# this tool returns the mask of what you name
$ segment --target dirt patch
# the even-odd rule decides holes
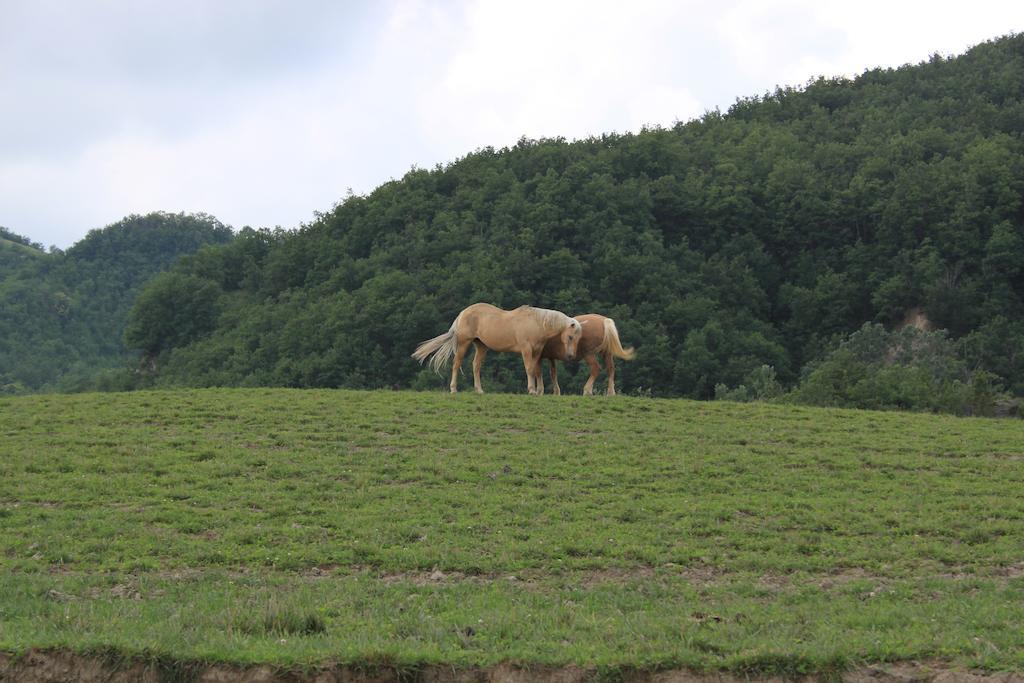
[[[647,580],[656,576],[655,569],[647,567],[617,569],[585,570],[555,576],[539,570],[526,570],[515,572],[473,574],[456,571],[445,572],[440,570],[408,572],[397,572],[378,575],[377,579],[387,584],[407,583],[418,586],[440,585],[461,583],[480,584],[506,583],[527,588],[537,587],[542,584],[555,585],[564,584],[586,589],[592,588],[607,583],[624,583],[635,580]]]
[[[918,307],[914,307],[907,310],[902,321],[896,328],[898,330],[908,327],[912,327],[924,332],[930,332],[934,330],[934,326],[924,311]]]
[[[1024,683],[1024,674],[1012,672],[991,673],[950,668],[940,664],[897,663],[885,665],[869,666],[847,672],[842,675],[843,683]]]
[[[679,565],[670,563],[657,566],[641,565],[592,569],[567,570],[554,574],[544,569],[528,568],[515,571],[483,572],[446,571],[436,568],[429,570],[383,571],[370,565],[331,563],[317,565],[298,571],[298,576],[311,580],[364,577],[390,584],[408,583],[419,586],[454,584],[462,582],[476,584],[509,583],[559,585],[571,585],[587,589],[606,584],[622,584],[660,579],[681,580],[698,587],[722,586],[738,580],[753,580],[761,588],[773,592],[779,592],[798,586],[815,585],[825,591],[841,590],[854,581],[872,582],[883,587],[901,581],[931,579],[955,581],[986,580],[1002,585],[1024,577],[1024,561],[1008,565],[988,567],[978,572],[966,567],[922,567],[920,575],[912,577],[874,573],[860,568],[845,568],[814,574],[789,574],[782,572],[767,572],[760,575],[738,574],[705,564]],[[200,581],[211,572],[193,567],[145,572],[129,575],[174,582]],[[94,576],[91,572],[77,571],[69,565],[53,565],[48,572],[68,576]],[[252,577],[254,570],[244,567],[214,572],[235,579]],[[111,591],[112,597],[132,597],[126,589],[139,590],[137,583],[129,578],[127,586],[115,586]],[[97,597],[106,589],[94,589],[90,597]]]
[[[146,665],[140,662],[115,665],[111,662],[99,657],[89,657],[61,651],[30,651],[21,657],[16,658],[0,653],[0,681],[14,681],[29,683],[56,681],[78,681],[85,683],[108,681],[115,683],[141,681],[160,681],[157,672],[153,671],[147,676]]]
[[[430,571],[400,572],[383,574],[378,577],[380,581],[387,584],[402,583],[407,583],[418,586],[438,585],[463,582],[485,584],[503,580],[516,582],[520,578],[511,574],[500,575],[496,574],[469,574],[457,571],[444,572],[438,569]]]
[[[1009,580],[1017,579],[1023,577],[1024,577],[1024,562],[1020,562],[1015,564],[997,568],[993,571],[993,575]]]
[[[588,683],[608,679],[609,671],[571,665],[562,667],[501,664],[488,667],[459,667],[439,665],[399,668],[384,666],[329,665],[303,670],[287,670],[261,665],[243,667],[199,662],[166,662],[123,659],[75,654],[70,652],[33,650],[19,657],[0,653],[0,681],[15,681],[27,683],[73,682],[84,683],[158,683],[169,678],[209,683],[295,683],[307,681],[318,683],[395,683],[411,681],[426,683]],[[863,667],[828,678],[840,678],[845,683],[1024,683],[1024,674],[976,672],[930,664],[907,663]],[[643,671],[624,669],[614,678],[632,683],[782,683],[782,678],[739,675],[724,673],[700,673],[687,670]],[[819,676],[811,675],[789,680],[807,683],[819,680]]]
[[[524,586],[570,584],[587,590],[606,584],[621,584],[659,579],[680,579],[696,587],[710,587],[723,585],[742,577],[712,566],[699,564],[686,566],[669,564],[656,567],[646,566],[574,570],[558,575],[539,569],[525,569],[514,572],[492,572],[470,573],[437,569],[389,572],[382,573],[370,566],[326,564],[311,568],[302,574],[309,578],[326,578],[364,574],[388,584],[406,583],[418,586],[440,585],[461,583],[486,584],[505,582]],[[800,586],[815,585],[826,591],[842,590],[855,581],[872,582],[879,590],[901,580],[901,577],[876,574],[860,568],[846,568],[822,574],[794,575],[772,572],[753,577],[761,588],[776,593]],[[952,580],[986,579],[1001,583],[1024,577],[1024,562],[1006,566],[991,568],[982,573],[954,568],[924,574],[921,578]]]
[[[582,571],[576,577],[581,587],[588,589],[604,584],[622,584],[637,580],[649,580],[655,576],[655,570],[650,567],[641,567],[594,569]],[[567,579],[573,579],[571,574]]]

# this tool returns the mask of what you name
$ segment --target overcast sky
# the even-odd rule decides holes
[[[0,0],[0,224],[39,243],[66,248],[88,233],[135,212],[207,212],[234,227],[297,227],[340,201],[349,189],[361,195],[411,169],[450,162],[480,147],[512,145],[522,136],[580,138],[684,121],[779,85],[804,85],[812,76],[856,75],[869,68],[920,62],[934,53],[959,54],[973,44],[1024,29],[1024,1],[883,1],[625,0],[373,0]]]

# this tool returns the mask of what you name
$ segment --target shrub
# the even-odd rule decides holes
[[[810,405],[882,409],[922,410],[967,415],[993,415],[1006,394],[995,374],[981,370],[971,370],[962,358],[956,344],[949,339],[945,331],[926,332],[910,327],[888,332],[882,325],[868,323],[844,340],[830,353],[820,360],[805,367],[800,383],[786,397],[788,401]]]
[[[720,383],[715,386],[715,399],[741,402],[764,401],[776,399],[783,394],[783,387],[778,381],[774,367],[769,365],[762,365],[748,373],[744,383],[731,390],[725,383]]]

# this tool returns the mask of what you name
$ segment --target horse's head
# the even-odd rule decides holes
[[[569,318],[568,323],[561,335],[561,341],[565,350],[565,360],[573,360],[576,356],[577,346],[582,334],[582,326],[580,322],[574,318]]]

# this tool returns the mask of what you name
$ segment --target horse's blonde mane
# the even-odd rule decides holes
[[[568,324],[570,317],[559,311],[534,307],[530,307],[531,312],[536,316],[545,330],[563,330]]]

